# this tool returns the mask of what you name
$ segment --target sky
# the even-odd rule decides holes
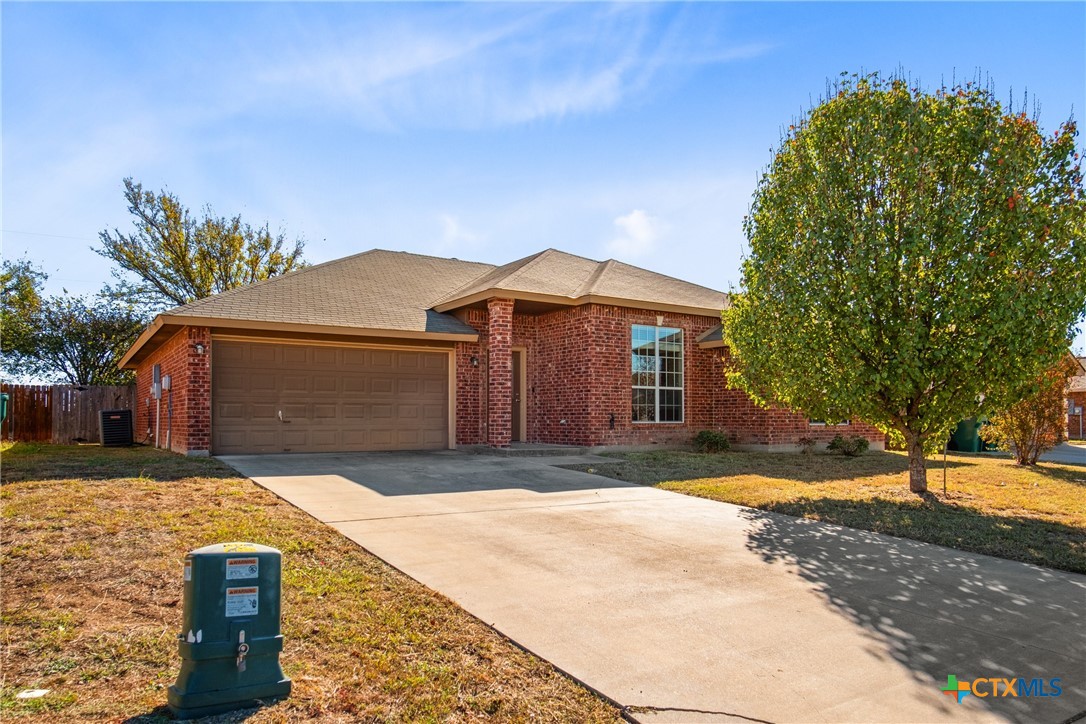
[[[110,263],[92,250],[102,229],[130,229],[122,181],[130,176],[150,190],[168,189],[193,210],[210,209],[305,239],[307,260],[318,263],[376,247],[502,264],[551,247],[596,259],[613,258],[724,291],[738,286],[744,243],[741,220],[784,127],[811,108],[840,72],[903,71],[929,89],[955,79],[989,78],[999,99],[1036,106],[1046,133],[1086,108],[1086,3],[828,3],[814,2],[571,4],[187,3],[2,3],[2,238],[4,258],[28,257],[49,273],[47,292],[94,293],[110,280]],[[1086,349],[1082,330],[1073,346]]]

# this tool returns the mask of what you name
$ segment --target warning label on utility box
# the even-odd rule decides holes
[[[253,578],[258,577],[258,572],[259,558],[251,557],[253,558],[232,558],[226,560],[226,580],[231,580]]]
[[[256,615],[258,611],[258,587],[244,587],[242,588],[226,588],[226,596],[225,613],[226,617],[232,617]]]

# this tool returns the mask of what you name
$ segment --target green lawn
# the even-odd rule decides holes
[[[597,474],[720,501],[933,543],[949,547],[1086,574],[1086,467],[1043,463],[1032,469],[1018,466],[1009,458],[984,455],[952,455],[948,457],[948,495],[942,495],[942,460],[928,460],[930,495],[920,496],[908,492],[907,459],[903,453],[871,452],[856,458],[823,453],[813,455],[735,452],[711,455],[672,451],[615,454],[616,463],[577,467]]]
[[[175,639],[181,621],[182,562],[186,551],[212,543],[243,540],[275,546],[284,553],[283,667],[294,683],[290,699],[250,717],[249,722],[475,720],[615,721],[619,712],[559,673],[552,666],[522,650],[444,598],[398,572],[323,525],[215,461],[185,457],[146,448],[67,447],[20,444],[2,451],[2,545],[3,595],[0,605],[3,680],[0,689],[0,720],[32,715],[39,720],[166,721],[166,691],[179,670]],[[19,690],[50,689],[42,699],[16,700]]]

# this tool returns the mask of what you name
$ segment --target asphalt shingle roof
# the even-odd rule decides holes
[[[492,265],[382,250],[373,250],[306,268],[252,285],[225,292],[164,312],[169,316],[286,323],[433,333],[475,334],[475,330],[452,316],[435,312],[431,308],[438,299],[493,269]]]
[[[552,296],[574,300],[588,296],[604,297],[656,305],[662,304],[718,311],[725,305],[725,295],[721,292],[613,260],[600,262],[551,249],[494,269],[449,294],[434,305],[438,308],[450,308],[460,300],[466,300],[480,294],[505,292]]]

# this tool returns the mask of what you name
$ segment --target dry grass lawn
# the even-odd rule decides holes
[[[175,640],[181,617],[182,561],[186,551],[212,543],[241,540],[271,545],[284,552],[283,665],[294,686],[290,699],[250,716],[251,722],[499,720],[616,721],[619,712],[535,657],[526,653],[444,598],[398,572],[323,525],[215,461],[189,458],[144,448],[70,447],[18,444],[3,451],[2,468],[2,677],[0,719],[31,715],[44,720],[149,721],[166,720],[165,697],[179,667]],[[32,687],[51,690],[42,699],[16,700],[15,693]]]
[[[942,496],[942,458],[928,460],[929,496],[919,496],[908,492],[907,459],[903,453],[873,451],[855,459],[821,452],[815,455],[735,452],[711,455],[672,451],[617,454],[620,463],[576,467],[602,475],[735,504],[822,521],[1075,572],[1086,573],[1086,468],[1048,463],[1031,468],[1019,467],[1010,458],[985,455],[949,455],[948,460],[948,496]]]

